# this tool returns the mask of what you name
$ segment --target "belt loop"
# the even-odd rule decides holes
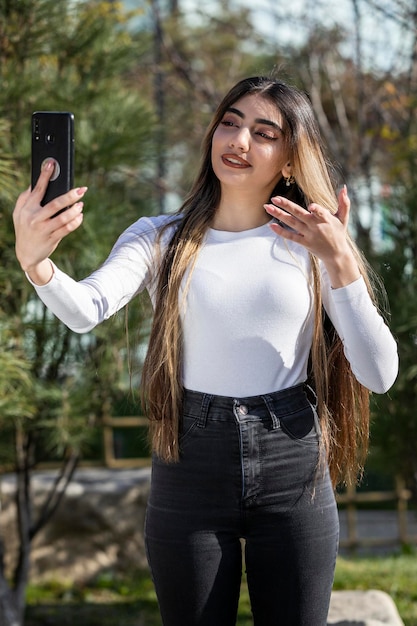
[[[272,399],[270,395],[263,395],[262,397],[269,412],[271,418],[273,431],[274,430],[279,429],[281,426],[279,418],[276,415],[273,409],[273,403]]]
[[[210,394],[203,394],[201,405],[201,410],[200,415],[197,421],[197,426],[200,428],[204,428],[206,427],[207,417],[211,401],[213,396]]]

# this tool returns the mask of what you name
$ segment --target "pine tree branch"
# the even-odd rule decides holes
[[[29,531],[29,536],[31,541],[43,526],[44,527],[49,520],[53,515],[57,509],[73,476],[79,460],[79,453],[72,451],[69,456],[68,456],[55,480],[53,485],[41,509],[36,521],[31,527]]]

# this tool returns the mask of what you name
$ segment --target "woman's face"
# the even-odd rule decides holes
[[[271,192],[282,175],[288,176],[288,155],[285,147],[282,126],[282,117],[276,106],[269,100],[258,95],[247,95],[238,100],[227,110],[213,135],[211,156],[213,169],[222,186],[235,186],[244,192],[245,189],[256,190],[263,194]]]

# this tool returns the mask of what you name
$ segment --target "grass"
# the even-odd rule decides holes
[[[85,626],[161,626],[156,598],[151,580],[147,572],[135,572],[127,576],[121,577],[106,573],[97,578],[93,584],[74,586],[68,583],[54,581],[48,584],[29,586],[27,596],[28,605],[25,626]],[[417,554],[411,553],[395,556],[366,558],[366,557],[345,558],[339,557],[337,564],[334,588],[338,590],[354,590],[379,589],[391,595],[406,626],[417,626]],[[243,580],[239,611],[238,626],[252,626],[247,588]]]
[[[410,550],[409,554],[395,556],[374,558],[355,558],[347,559],[339,557],[337,564],[334,588],[344,590],[353,589],[357,590],[378,589],[386,592],[393,598],[405,626],[417,626],[417,554]]]

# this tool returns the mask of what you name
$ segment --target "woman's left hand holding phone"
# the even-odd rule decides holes
[[[73,189],[42,206],[41,201],[45,194],[49,180],[54,170],[54,163],[51,161],[46,164],[42,171],[36,184],[32,190],[28,189],[19,196],[13,212],[13,217],[16,239],[16,256],[22,268],[36,285],[43,285],[49,282],[53,275],[53,268],[49,258],[64,237],[75,230],[83,223],[83,204],[81,200],[87,190],[87,186]]]

